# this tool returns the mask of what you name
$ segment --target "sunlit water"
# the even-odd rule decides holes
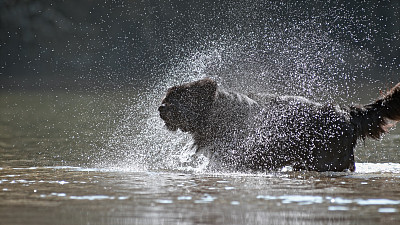
[[[305,173],[283,172],[271,174],[201,174],[170,172],[135,172],[75,167],[36,167],[14,168],[6,167],[0,169],[0,208],[1,224],[199,224],[319,224],[378,224],[382,223],[395,224],[400,223],[400,164],[375,164],[357,164],[360,172],[354,173]]]

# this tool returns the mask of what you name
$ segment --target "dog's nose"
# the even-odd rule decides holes
[[[164,112],[166,109],[166,105],[165,104],[161,104],[163,105],[159,106],[158,110],[160,111],[158,112]]]

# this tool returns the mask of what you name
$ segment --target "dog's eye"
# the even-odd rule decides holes
[[[180,100],[178,99],[179,100],[173,99],[171,99],[167,102],[164,103],[168,106],[176,105],[180,104]]]
[[[161,103],[162,105],[168,107],[171,103],[170,99],[164,99]]]

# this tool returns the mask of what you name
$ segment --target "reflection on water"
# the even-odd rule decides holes
[[[357,164],[358,168],[373,167],[377,170],[360,171],[356,173],[330,173],[286,172],[271,174],[191,174],[179,172],[134,172],[74,167],[39,167],[17,168],[4,167],[0,169],[0,210],[1,224],[120,224],[259,224],[272,223],[283,224],[287,223],[302,224],[377,224],[381,223],[396,224],[400,223],[400,164]],[[384,172],[390,165],[396,168],[391,172]]]

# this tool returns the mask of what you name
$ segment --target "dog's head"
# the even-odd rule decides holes
[[[162,105],[158,109],[160,113],[160,116],[164,121],[168,129],[174,131],[180,129],[185,132],[193,132],[201,128],[201,124],[203,124],[204,120],[207,116],[210,109],[214,101],[217,88],[216,82],[208,78],[206,78],[201,80],[169,88],[165,97],[162,101]]]

